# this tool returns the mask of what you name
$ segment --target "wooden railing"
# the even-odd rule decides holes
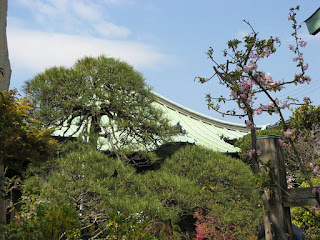
[[[287,189],[286,172],[283,150],[279,142],[280,137],[275,135],[264,135],[257,137],[257,150],[262,153],[258,156],[260,176],[263,180],[262,183],[262,187],[260,192],[264,205],[265,240],[283,240],[292,239],[292,225],[290,213],[290,207],[299,206],[317,205],[316,194],[312,193],[312,187],[307,188]]]

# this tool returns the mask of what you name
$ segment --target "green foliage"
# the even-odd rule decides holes
[[[110,214],[108,223],[106,227],[106,232],[108,233],[108,237],[112,239],[126,239],[133,240],[137,239],[142,240],[157,240],[154,236],[146,231],[150,226],[148,218],[144,217],[142,213],[131,214],[127,216],[119,212]]]
[[[206,210],[208,216],[216,218],[222,226],[236,225],[237,227],[234,231],[234,235],[240,238],[251,236],[253,232],[257,232],[259,221],[262,217],[262,211],[258,208],[259,200],[259,195],[257,189],[255,189],[255,178],[249,167],[242,162],[220,153],[216,152],[197,146],[187,146],[179,150],[170,158],[164,163],[163,170],[172,174],[176,174],[191,180],[202,187],[200,203],[199,208]]]
[[[3,98],[0,98],[0,151],[2,160],[5,166],[14,171],[20,173],[24,171],[27,164],[30,163],[37,163],[45,161],[51,157],[54,153],[53,149],[57,146],[56,142],[50,135],[53,131],[53,129],[48,129],[41,127],[41,123],[30,116],[30,113],[33,109],[29,99],[25,97],[18,99],[16,90],[12,90],[8,92],[3,92]]]
[[[25,214],[24,219],[17,219],[8,226],[6,226],[5,239],[9,240],[22,239],[20,240],[34,239],[45,240],[50,239],[54,240],[63,239],[79,239],[80,233],[80,222],[76,213],[73,208],[66,203],[59,206],[48,203],[38,202],[32,206],[34,207],[33,212],[28,212],[28,215]]]
[[[317,239],[320,235],[320,222],[312,215],[310,211],[312,211],[312,207],[308,206],[309,211],[301,207],[292,207],[291,209],[292,223],[298,226],[306,235],[307,239]],[[315,177],[311,179],[312,184],[315,186],[320,186],[320,177]],[[308,183],[309,182],[303,182],[300,187],[310,187]]]
[[[292,129],[296,128],[296,133],[300,133],[301,132],[305,134],[315,129],[315,127],[319,126],[320,120],[320,106],[316,107],[312,105],[308,104],[305,104],[295,110],[290,118],[290,126]]]
[[[152,149],[167,139],[175,128],[170,127],[167,119],[162,116],[162,112],[153,106],[155,97],[147,86],[141,74],[133,69],[133,67],[122,61],[104,56],[101,56],[96,58],[88,57],[78,60],[74,66],[70,68],[60,67],[55,67],[48,69],[26,83],[24,87],[25,92],[32,96],[32,101],[39,107],[34,110],[35,117],[48,126],[65,126],[60,130],[69,136],[74,135],[78,133],[89,138],[94,143],[101,141],[114,150],[120,150],[128,148],[133,149]],[[98,139],[98,135],[103,138]]]
[[[172,230],[177,238],[182,233],[180,221],[187,216],[193,216],[194,211],[199,208],[203,209],[207,213],[217,217],[223,225],[237,224],[237,236],[249,236],[249,232],[257,232],[257,222],[261,217],[261,212],[258,206],[258,195],[255,189],[254,178],[248,166],[240,161],[219,153],[196,146],[186,146],[180,148],[162,163],[161,168],[156,170],[137,173],[135,168],[120,159],[111,157],[94,149],[94,146],[87,145],[71,146],[75,151],[69,151],[40,169],[33,166],[29,167],[29,175],[24,182],[24,217],[25,224],[35,224],[33,220],[28,221],[27,216],[37,216],[34,212],[40,206],[46,207],[50,213],[50,206],[68,207],[71,212],[75,212],[73,220],[80,226],[67,221],[69,225],[60,227],[65,233],[71,224],[70,233],[80,234],[80,238],[88,238],[98,234],[97,238],[115,236],[121,237],[125,236],[129,239],[152,239],[150,234],[165,240],[168,236],[167,223],[172,221]],[[42,219],[46,224],[41,225],[43,229],[51,227],[50,222],[44,215]],[[30,219],[40,219],[38,216]],[[190,222],[191,228],[195,222]],[[61,234],[60,229],[57,234]]]
[[[241,152],[239,154],[242,161],[250,165],[251,165],[251,158],[245,153],[252,149],[251,140],[251,134],[247,134],[235,142],[235,146],[240,148],[241,150]],[[263,135],[283,135],[283,130],[282,130],[279,128],[271,128],[273,129],[260,130],[256,132],[256,136]]]
[[[66,204],[58,206],[53,205],[50,203],[39,203],[39,202],[34,205],[34,212],[30,213],[22,219],[18,219],[18,220],[5,227],[5,239],[10,240],[14,240],[19,239],[23,240],[32,239],[45,240],[49,239],[56,240],[64,239],[69,240],[76,240],[82,238],[88,239],[91,236],[93,240],[99,237],[107,236],[111,239],[121,239],[125,238],[131,240],[137,239],[142,240],[155,240],[155,237],[145,231],[149,226],[149,220],[139,213],[127,216],[119,212],[115,213],[111,212],[108,216],[107,220],[100,229],[101,233],[95,230],[94,224],[89,224],[81,228],[81,223],[78,215],[72,206]]]
[[[300,158],[307,164],[305,168],[310,178],[314,175],[313,171],[315,166],[318,166],[320,163],[320,150],[319,133],[320,127],[320,106],[316,107],[308,103],[303,105],[295,110],[289,120],[289,125],[292,130],[292,137],[294,142],[295,148],[299,153]],[[288,164],[288,168],[293,175],[295,175],[294,184],[299,185],[306,179],[305,172],[301,170],[301,166],[298,163],[295,153],[290,144],[284,147],[285,153],[285,157]],[[314,167],[309,167],[311,162]]]

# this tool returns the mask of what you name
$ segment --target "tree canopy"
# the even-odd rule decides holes
[[[40,126],[40,122],[31,118],[28,112],[32,110],[31,104],[28,98],[17,98],[15,89],[8,92],[3,92],[3,96],[0,99],[0,147],[1,157],[4,164],[10,170],[14,170],[15,172],[20,173],[25,169],[27,164],[31,162],[36,163],[47,160],[51,156],[53,155],[54,151],[52,151],[56,146],[56,141],[50,136],[54,129],[45,129]]]
[[[91,140],[96,141],[92,134],[98,135],[103,138],[106,143],[115,150],[127,148],[138,148],[151,149],[163,142],[171,134],[172,130],[167,119],[162,116],[162,112],[155,108],[153,104],[155,100],[154,96],[141,74],[133,69],[133,67],[122,61],[104,56],[100,56],[96,58],[90,57],[86,57],[77,61],[71,68],[61,67],[52,67],[39,74],[25,84],[24,91],[32,96],[32,101],[37,107],[34,111],[35,117],[48,126],[61,126],[64,134],[71,136],[79,135],[88,136],[91,134]]]

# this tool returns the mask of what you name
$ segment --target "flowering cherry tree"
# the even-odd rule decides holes
[[[308,175],[304,162],[295,147],[293,136],[297,136],[294,129],[290,129],[285,121],[282,111],[289,108],[293,104],[298,104],[297,100],[289,97],[285,101],[280,101],[276,95],[279,91],[283,90],[286,85],[293,84],[297,85],[300,84],[309,83],[312,79],[305,73],[309,65],[305,62],[301,49],[307,45],[307,42],[298,37],[298,31],[301,26],[297,24],[296,17],[299,6],[295,8],[291,8],[289,13],[288,20],[292,22],[293,33],[291,34],[294,39],[294,45],[289,45],[289,49],[294,53],[293,62],[296,64],[298,71],[292,79],[279,81],[274,79],[271,74],[263,71],[259,66],[262,60],[267,58],[276,52],[279,45],[280,47],[280,40],[276,37],[271,37],[267,39],[260,39],[257,33],[249,22],[244,21],[251,29],[251,33],[244,37],[243,41],[236,39],[228,41],[227,45],[227,49],[222,52],[226,60],[224,64],[217,63],[213,48],[210,48],[207,53],[208,57],[213,63],[214,74],[208,78],[198,77],[199,82],[206,83],[214,77],[218,77],[219,83],[227,87],[230,91],[227,96],[212,97],[209,93],[206,97],[209,108],[213,109],[224,116],[227,115],[245,118],[245,124],[251,131],[252,149],[246,153],[251,157],[251,163],[254,173],[258,175],[259,169],[258,156],[260,153],[257,149],[255,123],[255,116],[266,112],[271,115],[278,114],[284,131],[285,141],[280,141],[280,145],[288,145],[293,148],[293,152],[300,168],[305,175],[308,182],[313,187]],[[229,102],[235,102],[237,107],[224,111],[221,105]],[[309,164],[313,173],[317,173],[320,167]],[[306,105],[312,101],[306,96],[303,100]],[[267,98],[267,102],[261,101],[259,97],[263,95]],[[314,188],[313,192],[319,191]],[[266,208],[268,208],[264,202]]]
[[[254,117],[266,112],[272,115],[273,113],[278,114],[285,132],[285,137],[289,139],[290,144],[295,145],[290,139],[295,129],[289,129],[282,113],[282,109],[288,109],[291,104],[296,104],[296,100],[289,97],[285,101],[281,101],[271,92],[280,92],[287,84],[300,84],[309,83],[312,79],[305,73],[309,66],[304,62],[303,54],[300,49],[306,46],[307,43],[299,38],[297,32],[300,27],[297,23],[296,18],[296,11],[299,10],[299,6],[291,9],[288,18],[292,23],[292,27],[294,31],[292,34],[295,40],[295,45],[289,45],[289,49],[296,55],[293,59],[300,72],[295,74],[293,79],[280,81],[274,80],[270,73],[260,70],[258,66],[261,60],[267,58],[276,52],[276,47],[280,45],[280,40],[274,36],[267,39],[259,39],[257,34],[249,22],[245,21],[251,29],[251,33],[244,37],[243,42],[237,39],[228,41],[228,49],[224,50],[223,55],[226,59],[226,63],[222,64],[216,62],[213,49],[210,48],[207,54],[214,64],[214,75],[208,78],[198,77],[198,79],[202,84],[217,76],[220,84],[224,85],[231,90],[229,96],[212,97],[209,93],[206,97],[209,107],[225,116],[225,115],[236,116],[242,118],[246,117],[245,123],[248,129],[251,129],[252,139],[252,149],[247,154],[252,157],[253,172],[258,173],[257,155],[256,142],[255,124]],[[221,103],[225,104],[228,100],[236,103],[238,108],[230,109],[226,111],[221,111]],[[258,102],[258,97],[263,94],[267,97],[268,103]],[[309,103],[310,99],[305,96],[304,102]]]

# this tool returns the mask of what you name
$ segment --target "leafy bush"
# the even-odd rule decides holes
[[[30,173],[24,182],[25,216],[38,216],[34,219],[40,219],[38,215],[34,215],[35,209],[46,206],[48,214],[53,206],[65,207],[75,214],[73,221],[79,225],[74,224],[70,231],[75,234],[80,234],[80,238],[99,237],[115,236],[116,232],[122,236],[139,236],[139,240],[151,234],[162,239],[166,239],[168,235],[178,238],[187,231],[192,235],[195,221],[192,217],[195,211],[200,208],[204,210],[206,214],[217,217],[224,226],[237,223],[237,236],[247,236],[249,231],[257,232],[257,222],[261,216],[260,210],[257,206],[259,202],[254,183],[254,178],[248,166],[240,161],[219,153],[196,146],[188,146],[179,148],[175,153],[171,153],[169,158],[165,159],[160,169],[145,171],[138,174],[134,167],[119,159],[110,157],[98,151],[88,145],[84,147],[75,147],[76,152],[70,151],[43,167],[29,168]],[[53,228],[46,216],[40,214],[44,222],[43,229]],[[57,235],[68,231],[69,227],[58,226]],[[36,225],[35,221],[24,219],[26,223]],[[181,223],[181,222],[191,216],[191,220]],[[138,213],[140,214],[138,219],[134,216]],[[40,205],[36,203],[44,202]]]
[[[319,239],[320,233],[320,223],[311,213],[313,207],[308,206],[309,211],[301,207],[292,207],[291,209],[292,223],[298,226],[304,232],[305,232],[307,239]],[[320,186],[320,177],[316,177],[312,179],[311,180],[313,185],[316,186]],[[309,187],[309,185],[307,182],[303,182],[300,187]]]
[[[316,107],[312,105],[308,104],[305,104],[295,110],[290,118],[290,125],[291,129],[296,128],[297,132],[302,132],[306,134],[312,130],[314,130],[315,127],[319,127],[320,119],[320,106]]]
[[[27,97],[18,98],[17,90],[11,90],[8,92],[3,92],[0,98],[0,150],[3,163],[10,170],[20,174],[25,171],[26,166],[30,163],[37,163],[46,161],[52,156],[57,145],[56,141],[50,136],[55,129],[49,129],[43,128],[41,123],[31,117],[30,112],[34,109],[30,101]]]
[[[65,204],[60,206],[56,206],[49,203],[38,203],[32,206],[35,208],[30,212],[23,214],[21,219],[17,219],[8,226],[5,233],[5,239],[10,240],[23,239],[34,239],[45,240],[50,239],[54,240],[63,239],[79,239],[80,235],[80,222],[78,218],[77,214],[72,207]]]
[[[163,171],[182,176],[192,180],[198,185],[202,187],[202,191],[198,194],[201,196],[201,204],[195,215],[199,223],[204,224],[208,224],[212,227],[211,230],[219,229],[222,234],[227,234],[230,225],[235,227],[232,232],[236,239],[242,239],[253,235],[258,232],[258,225],[262,217],[262,210],[258,207],[259,203],[259,195],[257,189],[255,189],[255,178],[249,167],[241,161],[232,158],[221,153],[216,152],[197,146],[188,146],[180,149],[165,162],[163,167]]]

